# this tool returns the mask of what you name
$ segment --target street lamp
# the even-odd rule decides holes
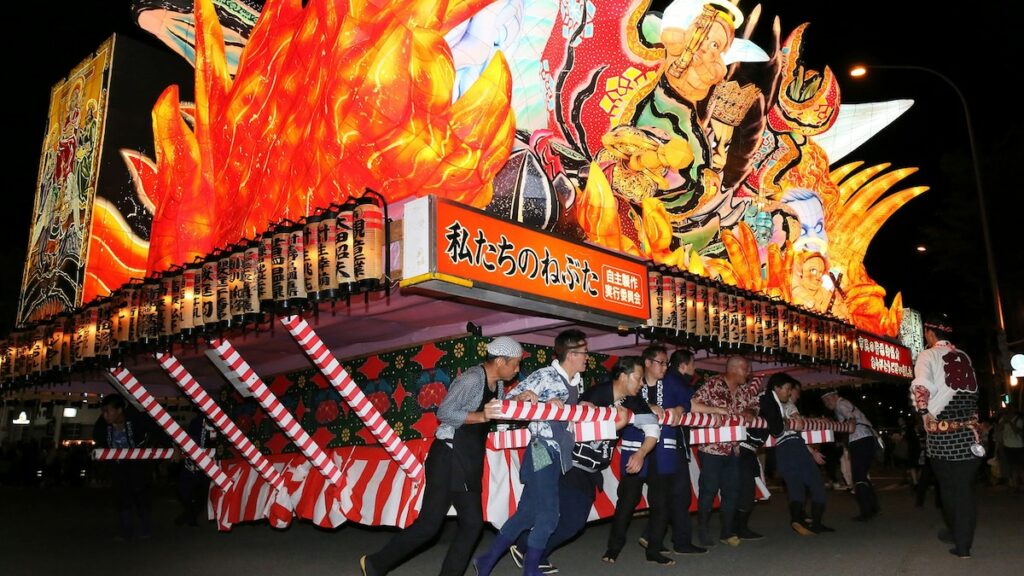
[[[853,66],[849,73],[852,78],[864,77],[869,69],[882,70],[911,70],[924,72],[936,76],[953,89],[961,103],[965,119],[973,165],[982,231],[996,320],[998,357],[995,368],[995,380],[1004,386],[1008,381],[1003,364],[1009,356],[1002,306],[999,289],[997,271],[991,241],[981,175],[981,171],[970,113],[965,97],[957,85],[945,75],[931,68],[917,65],[861,65]]]

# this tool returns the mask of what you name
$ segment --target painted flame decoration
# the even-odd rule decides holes
[[[196,1],[196,98],[193,127],[186,122],[176,86],[164,91],[152,112],[156,147],[156,173],[147,192],[155,207],[147,271],[160,271],[264,230],[270,221],[285,217],[297,218],[370,187],[393,201],[414,195],[434,194],[481,208],[490,201],[492,179],[509,156],[514,136],[510,70],[499,52],[474,85],[453,104],[454,64],[443,34],[491,2],[487,0],[414,0],[410,2],[309,0],[304,9],[300,0],[270,0],[243,51],[235,79],[229,76],[222,30],[209,0]]]

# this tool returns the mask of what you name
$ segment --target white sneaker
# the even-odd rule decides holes
[[[520,551],[516,545],[512,545],[509,550],[511,557],[518,568],[523,568],[524,562],[524,555],[522,551]],[[559,569],[553,565],[548,563],[541,563],[538,567],[541,572],[547,575],[557,574],[559,573]]]

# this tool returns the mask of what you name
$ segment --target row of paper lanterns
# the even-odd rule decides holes
[[[838,319],[797,307],[776,298],[726,285],[711,279],[680,271],[661,268],[649,271],[649,297],[652,312],[647,325],[662,339],[684,342],[703,348],[770,353],[782,359],[787,356],[848,367],[858,366],[859,355],[855,327]]]
[[[212,335],[259,320],[264,312],[285,312],[386,287],[386,204],[380,195],[369,191],[365,196],[321,209],[295,223],[287,219],[272,226],[260,236],[220,250],[186,265],[126,284],[108,296],[95,300],[79,309],[16,331],[0,342],[0,383],[36,378],[69,370],[77,365],[111,358],[114,354],[162,346],[204,334]]]

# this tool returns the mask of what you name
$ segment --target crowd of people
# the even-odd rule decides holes
[[[439,573],[446,575],[464,574],[471,563],[479,576],[488,576],[507,554],[528,575],[556,573],[551,554],[583,530],[598,491],[604,489],[602,471],[611,465],[614,448],[620,450],[616,504],[603,561],[617,563],[626,545],[626,535],[645,486],[649,513],[640,542],[646,561],[663,566],[675,565],[675,555],[702,554],[715,545],[739,546],[743,541],[763,538],[750,525],[755,503],[755,479],[761,475],[760,450],[771,435],[775,440],[774,464],[785,482],[791,509],[790,527],[799,535],[810,536],[834,531],[825,523],[826,489],[820,467],[826,458],[800,435],[803,421],[796,406],[801,383],[783,371],[766,378],[753,376],[750,362],[742,356],[729,357],[723,374],[714,375],[698,386],[693,352],[681,348],[671,353],[664,345],[649,345],[640,356],[621,356],[611,369],[608,381],[583,391],[581,383],[589,352],[586,334],[576,329],[561,332],[554,341],[554,360],[503,392],[503,383],[516,377],[523,348],[508,336],[490,342],[486,361],[457,377],[438,411],[439,432],[426,463],[426,483],[422,513],[411,526],[397,533],[382,549],[359,559],[363,576],[381,576],[402,563],[435,536],[450,505],[456,505],[458,531]],[[524,486],[515,511],[482,554],[470,557],[482,530],[481,479],[488,422],[502,418],[498,401],[504,398],[557,405],[582,404],[617,408],[618,439],[576,443],[566,422],[536,421],[529,423],[532,440],[523,453],[519,478]],[[856,420],[857,426],[849,441],[856,495],[861,506],[857,520],[870,521],[880,510],[867,471],[878,445],[872,423],[849,401],[831,392],[822,398],[838,420]],[[768,429],[750,429],[746,440],[699,444],[700,471],[696,531],[692,525],[690,467],[689,429],[660,424],[666,417],[675,422],[689,412],[712,415],[718,424],[734,418],[746,423],[761,415],[768,423]],[[717,535],[712,531],[717,499]]]

